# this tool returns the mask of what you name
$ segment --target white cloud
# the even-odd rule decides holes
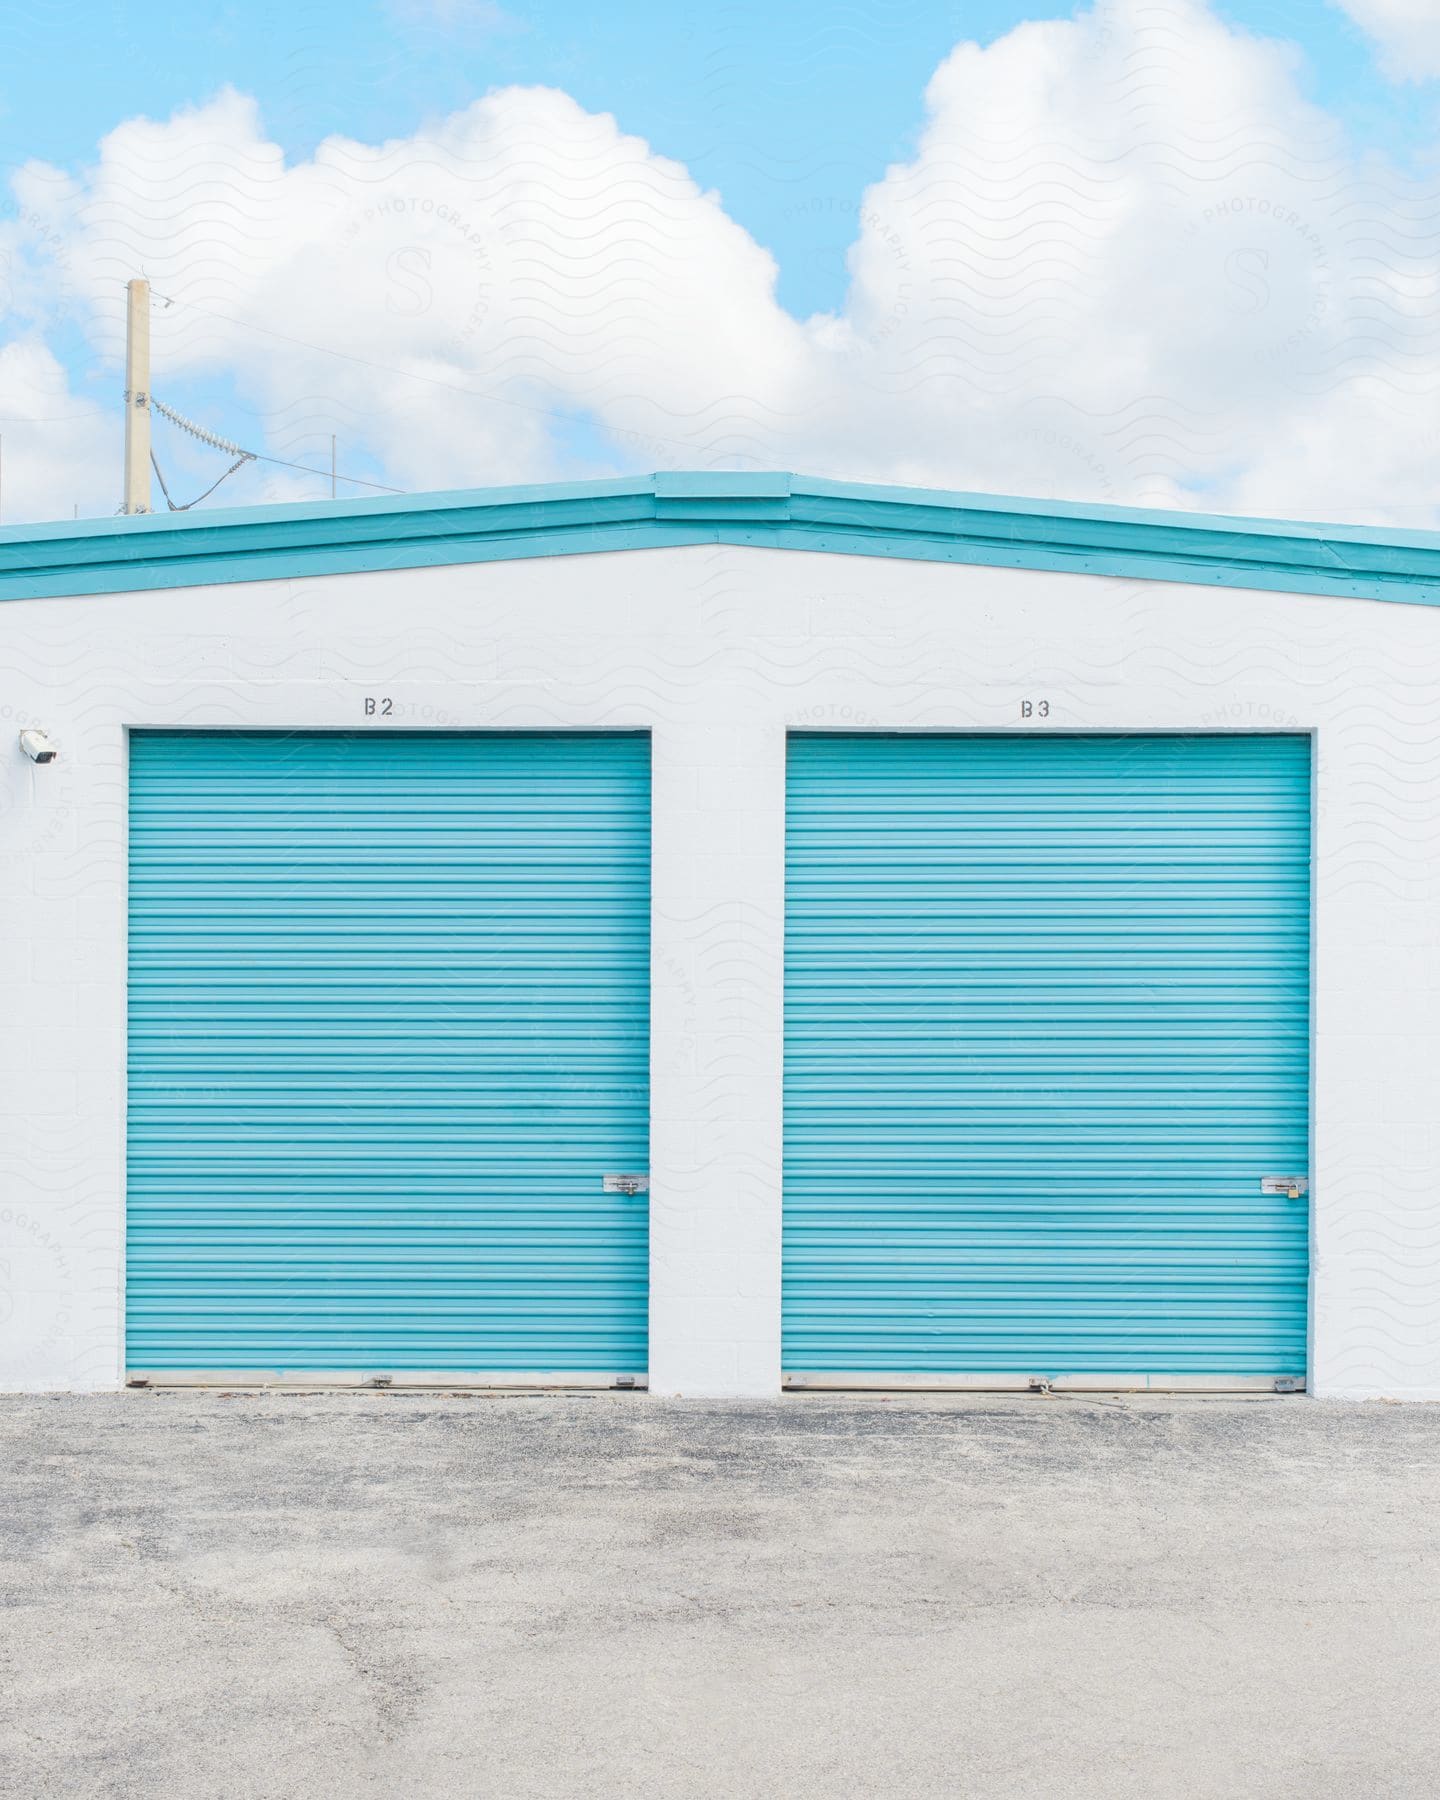
[[[1440,7],[1435,0],[1335,0],[1345,11],[1379,46],[1385,71],[1396,80],[1422,80],[1440,77]]]
[[[232,92],[162,123],[131,121],[108,136],[96,166],[77,181],[31,166],[15,182],[23,211],[66,248],[66,279],[112,360],[120,359],[125,278],[143,268],[158,298],[153,333],[156,393],[196,375],[233,371],[262,414],[260,423],[279,455],[294,455],[337,425],[347,443],[368,442],[402,486],[542,478],[560,472],[565,419],[592,412],[631,437],[633,466],[766,450],[767,396],[782,396],[805,351],[804,330],[773,303],[774,263],[679,167],[556,91],[510,89],[484,99],[417,138],[375,146],[331,138],[307,161],[290,167],[264,135],[253,102]]]
[[[76,510],[86,518],[115,510],[114,472],[118,465],[122,421],[117,410],[110,415],[92,400],[71,392],[63,368],[43,342],[27,335],[0,346],[0,523],[68,517]]]
[[[1300,97],[1292,50],[1226,29],[1199,0],[1118,0],[1077,21],[1026,25],[985,50],[961,45],[934,76],[927,98],[931,115],[915,161],[893,170],[867,195],[846,328],[871,346],[861,358],[872,433],[894,475],[1072,496],[1428,521],[1437,496],[1433,453],[1419,457],[1440,382],[1440,241],[1431,200],[1373,160],[1355,161],[1335,123]]]
[[[1440,242],[1429,202],[1378,161],[1355,158],[1334,124],[1299,95],[1293,51],[1225,28],[1199,0],[1110,0],[1092,16],[1023,26],[988,48],[960,45],[933,77],[918,152],[867,190],[849,250],[852,289],[839,313],[797,322],[776,303],[774,262],[680,166],[553,89],[504,89],[411,138],[375,145],[331,138],[307,161],[287,165],[248,99],[230,92],[161,123],[134,119],[109,134],[94,167],[75,175],[31,165],[16,179],[31,310],[85,319],[100,353],[118,366],[124,278],[143,267],[174,306],[155,315],[156,392],[211,374],[228,380],[255,415],[226,418],[227,433],[308,460],[338,431],[349,459],[367,449],[396,486],[441,487],[668,466],[780,466],[839,476],[1082,498],[1429,523],[1436,515],[1434,396],[1440,381]]]

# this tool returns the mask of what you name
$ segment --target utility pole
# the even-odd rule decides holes
[[[127,284],[127,308],[124,479],[124,501],[122,511],[126,514],[149,514],[151,510],[150,320],[150,292],[148,280],[136,278]]]

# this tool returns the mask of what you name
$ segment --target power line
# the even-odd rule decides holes
[[[108,416],[110,408],[96,406],[72,414],[43,417],[0,416],[0,424],[24,425],[74,422],[86,418]],[[151,405],[165,417],[201,440],[224,449],[231,448],[227,440],[221,440],[188,422],[152,397]],[[244,452],[247,459],[295,470],[324,478],[328,471],[308,465],[255,452]],[[402,495],[409,491],[333,471],[333,481],[340,481],[386,493]],[[472,390],[455,389],[459,392],[472,392]],[[304,346],[320,350],[322,346]],[[298,344],[301,340],[288,340]],[[391,371],[402,375],[404,371]],[[386,366],[376,364],[377,369]]]
[[[306,465],[250,451],[196,424],[162,402],[152,394],[149,399],[151,407],[176,426],[209,446],[236,456],[241,461],[259,461],[323,476],[324,470],[315,470]],[[334,470],[332,457],[331,479],[333,484],[337,480],[391,494],[402,494],[406,491],[361,478],[340,474]],[[176,507],[172,504],[172,510],[184,510]],[[160,483],[164,490],[163,476]],[[158,464],[155,471],[159,475]],[[213,487],[206,493],[215,491]]]
[[[168,305],[179,304],[206,317],[304,349],[338,358],[365,368],[394,375],[472,398],[478,398],[566,423],[573,423],[575,414],[561,409],[508,398],[491,390],[465,386],[363,357],[329,346],[321,345],[207,309],[193,303],[158,294]],[[694,447],[687,440],[671,438],[648,432],[629,434],[635,436],[642,435],[652,443],[690,450]]]
[[[174,502],[152,447],[149,458],[170,511],[189,510],[208,497],[231,475],[253,458],[247,453],[241,453],[227,470],[205,490],[193,500],[183,504]]]
[[[309,465],[279,459],[260,453],[248,453],[254,460],[292,469],[322,477],[327,473],[323,469],[318,470]],[[403,495],[409,491],[336,472],[332,479],[390,494]]]
[[[23,425],[45,423],[67,423],[86,418],[107,415],[112,411],[109,407],[92,406],[70,414],[45,416],[17,415],[0,415],[0,423],[14,425]]]
[[[157,295],[168,304],[180,304],[204,316],[305,349],[339,358],[366,368],[395,375],[470,396],[491,400],[503,405],[568,421],[572,415],[556,409],[510,399],[486,390],[472,388],[402,369],[327,346],[319,345],[263,326],[211,311],[192,302],[177,300],[170,296]]]
[[[359,366],[471,398],[477,398],[566,424],[574,422],[574,412],[514,399],[498,393],[445,380],[309,341],[205,308],[193,302],[157,293],[167,306],[180,304],[199,315],[319,354],[327,355]],[[248,459],[319,476],[326,474],[312,466],[255,452],[245,452],[179,417],[152,397],[152,405],[165,416],[200,439],[219,448],[235,450]],[[332,479],[379,492],[401,495],[408,491],[332,471]],[[686,440],[645,432],[647,441],[687,450],[694,447]],[[78,413],[35,422],[64,422],[89,415]]]

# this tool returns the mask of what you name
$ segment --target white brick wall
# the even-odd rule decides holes
[[[1313,1380],[1323,1394],[1440,1398],[1440,755],[1440,611],[1415,607],[766,550],[701,547],[0,605],[0,1387],[111,1387],[122,1375],[125,727],[135,725],[399,728],[648,727],[655,733],[652,1383],[660,1393],[766,1394],[778,1385],[783,765],[786,728],[1318,730]],[[25,723],[43,724],[63,747],[60,763],[37,770],[15,748]],[[396,702],[387,722],[363,714],[367,692]],[[1025,699],[1049,699],[1049,719],[1022,724]]]

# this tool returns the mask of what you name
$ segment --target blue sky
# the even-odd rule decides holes
[[[285,0],[227,0],[223,5],[141,14],[127,3],[16,7],[8,27],[10,75],[0,107],[0,159],[10,168],[34,156],[67,167],[86,162],[102,134],[135,113],[160,118],[228,83],[259,99],[268,133],[295,159],[333,132],[372,142],[410,135],[426,120],[462,107],[490,87],[515,82],[560,86],[591,111],[606,112],[722,195],[727,211],[779,258],[781,301],[797,315],[838,306],[844,292],[844,254],[864,187],[913,146],[926,80],[958,40],[991,41],[1026,19],[1067,18],[1083,8],[1034,0],[873,0],[846,6],[811,0],[744,0],[705,9],[668,0],[611,0],[603,7],[572,0],[512,0],[502,9],[479,0]],[[1216,9],[1239,26],[1296,44],[1306,92],[1345,122],[1357,139],[1406,163],[1433,157],[1440,101],[1435,85],[1396,86],[1381,75],[1367,42],[1348,17],[1325,0],[1245,0]]]
[[[156,316],[157,393],[213,431],[307,468],[327,465],[332,432],[349,475],[407,489],[619,473],[653,466],[800,466],[814,473],[1075,498],[1427,523],[1433,513],[1440,399],[1440,93],[1440,39],[1410,0],[1207,0],[1100,0],[1107,13],[1051,0],[737,0],[707,9],[653,0],[358,0],[236,0],[159,15],[87,1],[10,9],[0,22],[0,162],[30,200],[0,199],[0,411],[6,519],[109,511],[115,502],[122,284],[143,268],[178,304]],[[274,465],[246,467],[210,503],[317,497],[329,484]],[[165,426],[157,443],[178,489],[193,496],[220,472],[214,455]],[[375,198],[421,199],[466,226],[374,221]],[[926,87],[962,42],[992,47],[957,75],[927,108]],[[542,88],[568,97],[558,109],[540,96],[474,106],[484,95]],[[361,147],[338,161],[314,153],[337,135]],[[603,119],[651,147],[640,163]],[[1138,107],[1126,97],[1136,67],[1151,67]],[[660,158],[719,198],[703,204]],[[1007,98],[976,132],[995,83]],[[224,96],[253,97],[259,120]]]

